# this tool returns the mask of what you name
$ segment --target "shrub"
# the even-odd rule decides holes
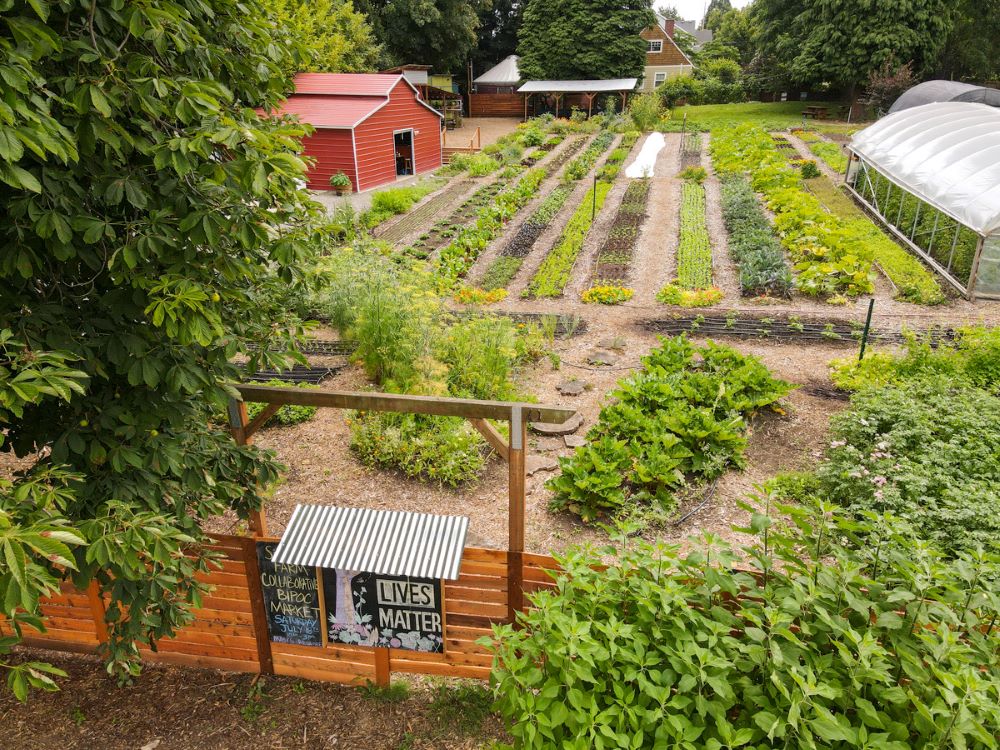
[[[595,303],[609,305],[620,304],[626,302],[632,298],[634,294],[634,290],[630,288],[617,285],[596,285],[586,290],[582,293],[581,298],[584,303]]]
[[[483,153],[472,155],[468,161],[467,171],[470,176],[476,177],[485,176],[497,170],[500,166],[501,162]],[[502,157],[506,158],[507,151],[516,147],[507,147],[501,155]],[[520,158],[521,153],[519,149],[514,159],[515,161]]]
[[[680,103],[685,102],[689,104],[697,104],[701,101],[702,85],[700,80],[688,75],[668,79],[655,90],[666,107],[672,109]]]
[[[282,405],[265,426],[277,423],[284,426],[296,425],[310,420],[317,414],[317,407],[298,405]],[[301,384],[282,380],[279,378],[255,384],[260,385],[279,387],[295,387],[305,389],[315,389],[316,386],[309,384]],[[254,419],[266,408],[267,404],[259,402],[247,402],[247,415],[250,420]],[[224,418],[222,422],[229,422]]]
[[[792,386],[774,378],[757,359],[713,343],[697,349],[683,336],[673,339],[661,339],[661,346],[642,359],[643,369],[620,383],[587,436],[589,444],[560,460],[561,474],[546,484],[555,493],[550,506],[555,510],[569,510],[587,521],[617,514],[630,505],[653,503],[668,511],[675,507],[674,490],[690,479],[714,478],[730,466],[742,466],[747,417],[779,400]],[[696,354],[702,358],[700,365],[695,364]]]
[[[545,141],[546,137],[544,132],[540,127],[529,126],[520,131],[519,135],[519,139],[522,145],[526,147],[537,147],[542,145]]]
[[[338,171],[330,177],[330,186],[337,188],[350,188],[352,184],[349,177],[342,171]]]
[[[691,166],[681,171],[677,176],[681,179],[691,181],[698,183],[703,183],[707,176],[706,170],[702,167]]]
[[[748,547],[737,551],[708,533],[685,547],[618,537],[615,545],[597,550],[574,548],[561,558],[554,589],[531,595],[533,605],[514,623],[495,627],[496,665],[491,676],[499,707],[517,746],[523,750],[605,748],[883,748],[887,750],[994,747],[1000,731],[1000,641],[996,561],[972,554],[951,565],[925,546],[913,546],[887,523],[855,522],[825,506],[777,509],[796,526],[790,531],[767,511],[751,515]],[[877,541],[859,547],[852,543],[860,532]]]
[[[380,468],[395,468],[412,477],[436,481],[444,485],[456,486],[477,475],[485,464],[486,451],[482,441],[466,420],[413,414],[366,412],[353,414],[350,418],[351,448],[365,465]]]
[[[815,161],[811,160],[801,160],[800,165],[800,171],[803,179],[809,179],[819,177],[821,173]]]
[[[655,93],[635,95],[631,100],[628,109],[629,115],[636,129],[642,132],[648,132],[653,130],[663,117],[663,104],[660,97]]]

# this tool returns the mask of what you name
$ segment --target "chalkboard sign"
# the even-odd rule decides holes
[[[271,560],[278,543],[265,543],[257,542],[257,554],[268,625],[270,641],[307,646],[322,646],[321,616],[316,572],[315,568],[294,565],[276,564]]]
[[[360,572],[323,569],[324,598],[327,612],[327,633],[329,643],[344,643],[436,653],[444,651],[444,626],[440,580],[434,579],[391,576]]]

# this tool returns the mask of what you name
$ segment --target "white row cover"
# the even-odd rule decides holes
[[[1000,109],[979,103],[957,102],[938,102],[910,108],[889,115],[854,135],[850,148],[895,183],[980,234],[987,235],[1000,231]]]
[[[518,89],[518,93],[593,93],[630,91],[635,89],[638,79],[634,78],[624,78],[622,79],[594,80],[552,80],[528,81]]]

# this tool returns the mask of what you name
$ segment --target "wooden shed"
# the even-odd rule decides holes
[[[436,169],[442,165],[442,115],[423,100],[415,87],[402,74],[354,74],[304,73],[295,78],[295,92],[277,109],[276,114],[296,115],[300,120],[312,124],[316,131],[304,140],[304,152],[314,161],[307,175],[309,189],[330,190],[330,177],[341,171],[350,177],[354,191],[362,191],[392,182],[399,178]]]

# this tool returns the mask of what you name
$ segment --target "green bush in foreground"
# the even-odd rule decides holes
[[[789,383],[773,378],[762,363],[727,346],[713,344],[696,348],[683,336],[666,340],[642,360],[643,369],[621,382],[611,396],[613,403],[601,410],[599,420],[587,434],[589,444],[560,459],[561,474],[546,485],[555,492],[551,505],[554,510],[569,510],[588,522],[603,516],[614,516],[638,503],[654,503],[669,512],[676,504],[673,492],[690,479],[712,479],[731,466],[741,466],[746,442],[746,417],[771,405],[791,390]]]
[[[574,750],[597,748],[682,748],[689,750],[736,748],[935,750],[942,748],[995,748],[1000,730],[1000,639],[997,559],[969,553],[951,564],[929,547],[895,533],[889,520],[860,524],[842,517],[830,506],[780,508],[791,519],[793,531],[780,527],[770,515],[754,512],[747,532],[755,538],[741,556],[709,534],[683,555],[679,546],[620,538],[618,548],[571,550],[563,559],[556,589],[531,596],[535,607],[519,617],[519,626],[496,626],[493,682],[498,704],[518,748]]]

